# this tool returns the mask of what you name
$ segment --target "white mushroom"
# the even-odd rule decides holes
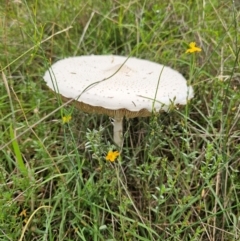
[[[150,116],[153,111],[157,112],[161,110],[167,111],[170,105],[185,105],[187,101],[193,97],[193,90],[191,86],[187,86],[185,78],[179,73],[169,67],[145,60],[129,57],[106,55],[93,55],[89,56],[71,57],[59,61],[52,65],[45,73],[44,79],[50,89],[60,94],[64,100],[74,99],[75,105],[84,111],[89,112],[106,114],[114,118],[114,140],[117,145],[122,146],[122,121],[123,117],[132,118],[139,116]]]

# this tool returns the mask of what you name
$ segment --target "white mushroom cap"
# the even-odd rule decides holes
[[[62,95],[64,99],[75,99],[77,107],[89,112],[101,112],[110,116],[124,116],[128,117],[145,116],[151,115],[153,110],[158,111],[162,110],[167,111],[170,105],[185,105],[187,101],[193,97],[193,90],[191,86],[187,86],[185,78],[179,73],[169,67],[156,63],[131,57],[129,58],[121,56],[105,55],[99,56],[95,55],[89,56],[71,57],[59,61],[52,65],[50,69],[46,71],[44,78],[49,88],[57,92]]]

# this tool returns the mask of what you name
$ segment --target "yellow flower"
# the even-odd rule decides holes
[[[201,52],[201,48],[197,47],[196,48],[196,43],[195,42],[191,42],[189,45],[189,49],[187,49],[186,53],[192,53],[197,52]]]
[[[19,215],[19,216],[23,216],[26,217],[27,216],[26,211],[26,209],[22,210],[20,214]]]
[[[24,217],[23,223],[24,222],[26,224],[28,220],[27,217],[27,211],[25,208],[24,211],[23,209],[19,215],[20,217]]]
[[[63,116],[62,119],[63,124],[70,122],[71,118],[72,119],[71,115],[66,115],[68,116]]]
[[[118,151],[109,151],[106,157],[106,160],[109,161],[114,162],[115,160],[120,154]]]

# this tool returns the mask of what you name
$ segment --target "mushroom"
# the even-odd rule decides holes
[[[152,112],[157,112],[161,110],[167,111],[173,104],[185,105],[189,99],[193,98],[193,88],[187,85],[185,78],[178,72],[166,66],[146,60],[136,58],[111,55],[91,55],[89,56],[70,57],[59,61],[52,65],[46,72],[43,78],[50,89],[60,94],[65,101],[73,99],[76,107],[88,113],[100,113],[108,115],[113,118],[114,132],[114,141],[118,146],[122,146],[122,123],[123,117],[129,118],[150,116]]]

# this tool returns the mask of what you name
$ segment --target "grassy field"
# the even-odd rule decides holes
[[[158,0],[31,0],[1,0],[0,7],[0,164],[0,240],[27,241],[68,241],[72,240],[95,241],[149,241],[229,241],[240,240],[240,80],[239,52],[240,48],[240,5],[238,1],[200,0],[172,0],[168,1]],[[48,90],[41,76],[51,64],[64,57],[91,54],[104,54],[131,55],[163,64],[180,71],[194,88],[195,96],[186,106],[179,109],[173,108],[167,113],[160,113],[148,118],[137,118],[124,121],[124,147],[120,150],[114,146],[112,138],[112,127],[109,117],[84,113],[69,105],[64,105],[59,98]],[[118,150],[121,154],[115,162],[108,162],[105,158],[109,150]],[[203,51],[194,53],[186,53],[190,42],[195,42]],[[61,118],[71,115],[71,120],[64,124]]]

